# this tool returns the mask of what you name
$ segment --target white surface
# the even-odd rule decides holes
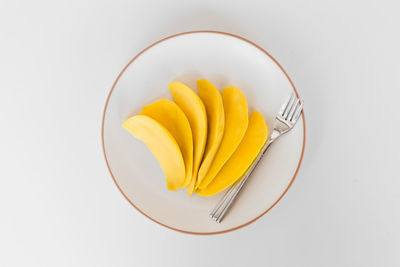
[[[176,80],[183,82],[197,91],[196,80],[207,78],[220,89],[234,85],[240,87],[248,102],[249,115],[256,109],[264,115],[270,128],[272,128],[274,118],[280,107],[294,89],[284,73],[272,59],[258,48],[236,37],[215,33],[192,33],[170,38],[150,48],[129,65],[116,84],[108,102],[104,125],[104,144],[109,165],[115,179],[124,193],[133,204],[147,215],[159,222],[179,230],[200,233],[206,233],[224,231],[243,225],[259,216],[271,207],[282,195],[292,180],[300,161],[303,144],[303,122],[301,118],[297,126],[271,148],[267,159],[260,163],[240,197],[240,205],[232,206],[232,211],[220,225],[209,219],[209,214],[224,193],[207,198],[196,195],[188,197],[186,188],[175,192],[168,191],[162,169],[146,145],[133,137],[121,126],[126,118],[139,113],[142,108],[160,98],[168,98],[173,100],[168,88],[169,83]]]
[[[2,1],[0,5],[0,78],[0,118],[2,125],[0,136],[0,266],[218,266],[229,263],[233,266],[400,266],[400,223],[399,124],[400,83],[399,79],[400,39],[398,33],[398,1],[250,1],[244,2],[201,1],[172,1],[64,1]],[[256,42],[270,52],[286,69],[306,102],[308,138],[303,166],[293,186],[281,202],[266,216],[246,228],[225,235],[209,236],[193,236],[176,233],[151,222],[132,208],[115,187],[105,167],[100,144],[100,125],[102,110],[108,91],[120,70],[141,49],[162,37],[178,32],[196,29],[214,29],[236,33]]]

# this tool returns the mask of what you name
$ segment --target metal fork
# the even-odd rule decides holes
[[[296,94],[292,92],[290,96],[284,103],[275,119],[274,126],[273,130],[270,137],[266,142],[261,150],[259,154],[242,178],[232,185],[210,214],[210,217],[217,222],[220,223],[231,206],[237,197],[249,177],[252,173],[271,144],[279,137],[287,132],[292,129],[298,120],[301,114],[303,106],[303,100],[297,98]]]

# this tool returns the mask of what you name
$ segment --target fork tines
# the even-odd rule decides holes
[[[303,100],[298,98],[294,92],[292,92],[289,98],[285,101],[280,110],[278,114],[278,115],[282,117],[285,121],[296,122],[299,117],[300,117],[303,105]]]

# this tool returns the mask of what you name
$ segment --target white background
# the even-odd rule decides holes
[[[400,68],[399,1],[217,1],[213,0],[201,1],[7,1],[1,0],[0,8],[0,266],[298,266],[400,266],[400,260],[400,140]],[[106,97],[117,75],[130,59],[145,47],[166,36],[180,32],[200,29],[219,30],[238,34],[255,42],[267,50],[283,65],[306,102],[307,142],[303,165],[294,184],[282,201],[264,217],[247,227],[224,235],[208,236],[192,236],[168,230],[150,221],[132,208],[116,188],[106,168],[101,149],[100,134],[101,117]]]

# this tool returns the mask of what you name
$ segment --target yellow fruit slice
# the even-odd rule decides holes
[[[184,187],[188,185],[192,177],[193,167],[193,141],[191,129],[189,122],[184,112],[180,109],[178,105],[172,101],[167,99],[162,99],[142,108],[141,114],[149,117],[157,121],[169,131],[176,141],[179,147],[182,154],[185,166],[185,179],[181,187]]]
[[[195,192],[202,196],[210,196],[219,193],[228,187],[240,178],[247,170],[249,168],[260,152],[267,139],[268,133],[267,127],[264,119],[260,113],[255,111],[250,117],[248,128],[240,144],[236,150],[209,185],[204,189]]]
[[[149,117],[144,115],[136,115],[125,120],[122,127],[129,131],[132,135],[145,143],[159,162],[164,172],[168,189],[175,191],[181,186],[185,178],[185,168],[183,158],[181,152],[177,143],[173,137],[166,128],[156,121]]]
[[[191,128],[193,136],[193,148],[194,152],[193,161],[193,175],[191,180],[188,186],[188,195],[191,195],[193,193],[197,178],[198,169],[202,159],[206,143],[207,137],[207,117],[205,108],[203,103],[197,94],[187,86],[180,82],[173,82],[169,84],[170,90],[177,105],[182,109],[189,121]]]
[[[225,127],[223,139],[211,165],[207,173],[204,177],[198,177],[202,181],[199,186],[200,190],[206,188],[207,186],[217,174],[234,152],[241,141],[246,131],[248,124],[248,110],[246,98],[242,92],[236,87],[223,88],[222,96],[225,115]]]
[[[199,95],[205,106],[207,117],[208,127],[207,142],[202,163],[201,164],[199,169],[198,176],[195,189],[198,187],[202,180],[201,180],[207,173],[211,165],[219,147],[224,133],[225,121],[225,117],[223,103],[221,95],[218,90],[213,84],[206,80],[202,79],[197,81],[198,91],[199,89]]]

